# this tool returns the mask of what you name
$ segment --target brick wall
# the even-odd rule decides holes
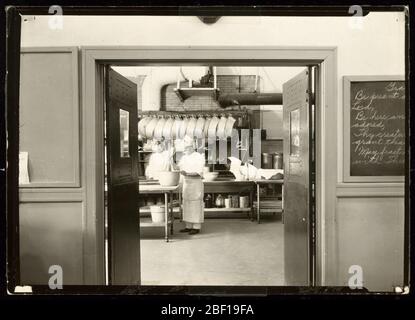
[[[211,96],[196,96],[190,97],[183,102],[180,101],[180,100],[174,91],[177,85],[176,83],[164,86],[161,90],[161,109],[167,111],[186,111],[209,110],[214,110],[219,108],[218,104]],[[217,86],[220,90],[220,94],[237,93],[245,93],[254,92],[255,86],[255,75],[243,75],[239,76],[229,75],[219,75],[217,78]],[[188,82],[182,82],[180,86],[183,87],[188,87]],[[259,90],[259,84],[260,80],[258,80],[258,92]]]

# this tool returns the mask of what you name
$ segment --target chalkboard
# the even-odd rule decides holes
[[[375,82],[351,82],[350,99],[350,176],[395,176],[404,175],[405,145],[405,83],[402,81],[379,81]]]
[[[349,85],[350,89],[348,105],[349,130],[349,171],[350,177],[393,176],[403,176],[405,160],[405,81],[389,80],[382,81],[376,80],[356,81],[350,80]]]

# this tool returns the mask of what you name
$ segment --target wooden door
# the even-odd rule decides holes
[[[311,97],[311,75],[308,68],[294,78],[283,84],[283,117],[284,139],[284,247],[285,275],[286,285],[293,286],[306,286],[312,284],[312,244],[310,240],[311,230],[311,195],[310,180],[311,172],[310,168],[311,158],[311,110],[312,106]]]
[[[132,285],[140,283],[140,243],[138,209],[138,153],[137,102],[137,85],[117,73],[111,68],[106,68],[106,128],[107,160],[108,212],[108,241],[109,255],[108,259],[109,275],[109,284],[116,285]]]

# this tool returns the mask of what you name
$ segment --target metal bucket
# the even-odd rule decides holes
[[[273,154],[273,169],[283,169],[283,154],[281,153],[277,153]]]
[[[272,164],[273,158],[272,154],[264,153],[262,153],[262,155],[261,168],[266,169],[272,169],[273,167],[273,162]]]

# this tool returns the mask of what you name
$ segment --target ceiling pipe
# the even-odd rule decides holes
[[[220,107],[225,108],[230,106],[245,105],[282,105],[282,93],[238,93],[234,94],[228,94],[220,95],[218,99],[218,104],[219,102]]]
[[[245,105],[249,106],[250,105],[283,105],[283,100],[282,93],[236,93],[234,94],[224,94],[219,96],[218,101],[220,107],[224,108],[232,106]],[[314,103],[314,92],[311,98],[312,103]]]

